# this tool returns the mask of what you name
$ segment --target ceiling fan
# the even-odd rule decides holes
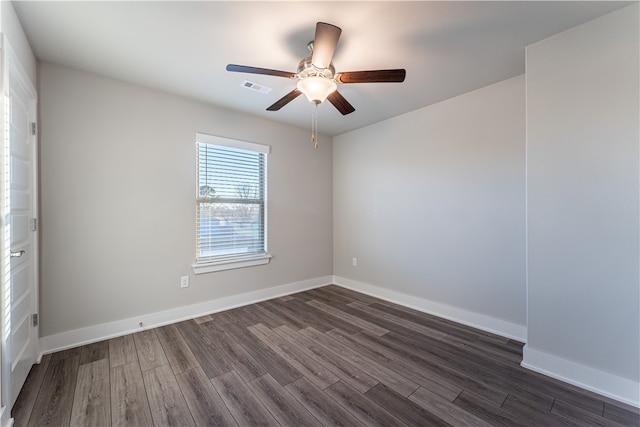
[[[356,110],[337,90],[337,84],[393,82],[403,82],[406,75],[406,69],[398,69],[359,71],[336,73],[332,58],[342,31],[339,27],[319,21],[316,25],[315,38],[308,45],[311,55],[301,60],[295,73],[270,69],[232,64],[227,64],[226,71],[268,75],[298,79],[297,87],[266,109],[270,111],[277,111],[304,93],[310,102],[317,105],[327,99],[344,116]]]

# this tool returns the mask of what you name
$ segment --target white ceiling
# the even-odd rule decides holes
[[[296,72],[298,61],[307,55],[306,45],[314,36],[315,23],[320,20],[339,26],[344,30],[333,60],[337,71],[401,68],[408,70],[405,83],[352,84],[339,86],[339,90],[357,111],[344,117],[327,101],[318,108],[320,132],[336,135],[452,97],[522,73],[525,69],[525,46],[624,6],[631,2],[591,1],[551,2],[434,2],[430,1],[342,2],[147,1],[135,2],[122,1],[94,2],[21,1],[12,3],[35,54],[38,59],[91,72],[305,128],[310,127],[312,106],[302,95],[277,112],[267,112],[266,108],[295,87],[295,81],[279,77],[226,72],[225,65],[231,63]],[[245,79],[274,89],[267,95],[240,87]]]

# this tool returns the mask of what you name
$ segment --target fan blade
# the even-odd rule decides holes
[[[257,74],[277,76],[281,77],[292,78],[296,77],[295,73],[270,69],[231,64],[226,65],[226,70],[232,72],[239,72]]]
[[[313,45],[312,63],[316,68],[325,69],[329,67],[339,39],[342,29],[333,25],[321,22],[317,22],[316,29]]]
[[[302,94],[302,92],[297,89],[294,89],[294,90],[290,92],[286,95],[267,108],[267,111],[277,111]]]
[[[361,71],[339,73],[336,80],[342,83],[367,83],[390,82],[404,82],[406,74],[406,69],[391,69],[389,70],[383,70]]]
[[[329,101],[341,114],[346,115],[351,113],[355,111],[355,108],[337,91],[333,91],[327,98]]]

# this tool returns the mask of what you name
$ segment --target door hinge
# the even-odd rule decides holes
[[[38,326],[38,314],[36,313],[34,314],[32,314],[32,326],[34,327]]]
[[[30,226],[30,230],[33,231],[37,231],[38,229],[38,219],[36,218],[32,218],[31,221]]]
[[[35,122],[31,122],[31,134],[35,136],[37,133],[37,123]]]

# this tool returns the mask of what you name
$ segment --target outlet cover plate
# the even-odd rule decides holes
[[[181,288],[185,288],[189,287],[189,276],[182,276],[180,282],[180,286]]]

